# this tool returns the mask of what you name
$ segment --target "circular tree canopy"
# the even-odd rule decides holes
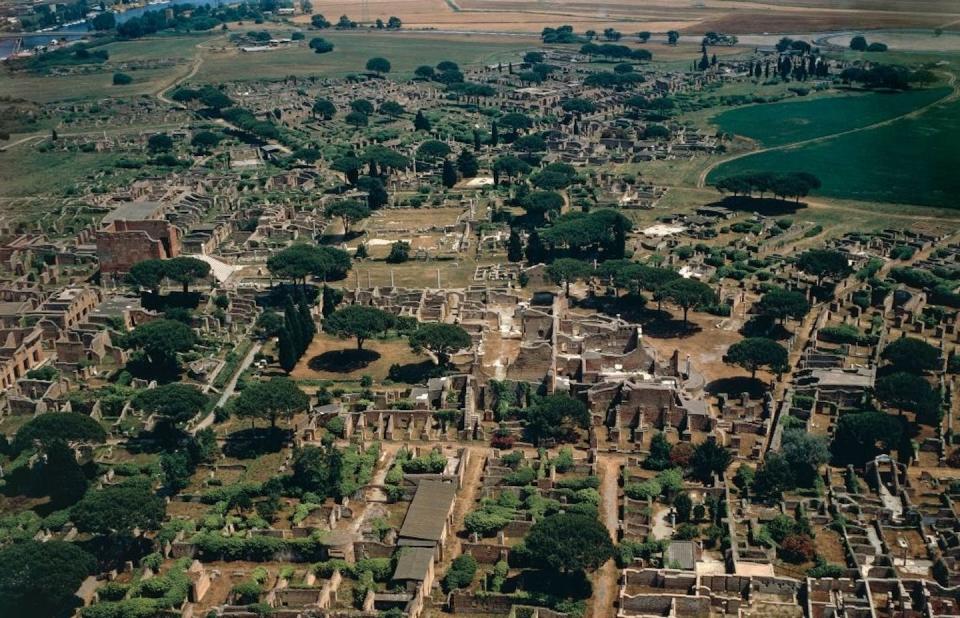
[[[12,617],[19,616],[55,616],[63,614],[79,604],[79,600],[74,594],[86,577],[96,570],[95,557],[71,543],[62,541],[39,542],[30,540],[10,545],[0,551],[0,615]]]
[[[275,425],[278,418],[289,418],[298,412],[306,409],[309,404],[309,398],[297,385],[294,381],[284,377],[278,377],[265,382],[257,382],[246,387],[232,404],[234,414],[241,417],[250,418],[259,418],[271,421],[271,425]]]
[[[535,523],[524,540],[524,545],[530,553],[534,563],[559,572],[569,572],[583,570],[591,571],[597,569],[613,556],[614,548],[608,531],[596,517],[584,514],[560,513],[543,518]]]
[[[102,426],[94,419],[83,414],[70,412],[63,413],[50,413],[42,414],[30,420],[18,430],[12,444],[13,453],[18,453],[37,442],[42,446],[57,441],[71,442],[76,441],[102,443],[106,438],[106,433]]]

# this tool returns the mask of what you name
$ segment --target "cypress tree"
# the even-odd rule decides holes
[[[304,353],[309,346],[316,332],[316,326],[311,315],[309,305],[304,301],[298,306],[298,310],[301,325],[304,335],[300,356]]]
[[[278,341],[278,360],[281,367],[285,372],[289,373],[295,367],[297,360],[297,356],[293,339],[287,328],[285,327],[280,330]]]
[[[418,110],[414,120],[414,124],[415,130],[420,131],[431,131],[431,126],[429,121],[423,114],[422,110]]]
[[[299,313],[296,308],[291,297],[287,296],[284,314],[284,327],[288,332],[295,355],[299,356],[299,351],[303,349],[303,343],[306,338],[301,322]]]
[[[526,255],[527,259],[530,264],[537,264],[543,262],[545,253],[545,249],[537,231],[533,230],[529,236],[526,249]]]
[[[517,229],[515,228],[511,228],[507,250],[507,259],[511,262],[520,262],[523,258],[523,248],[521,239]]]
[[[491,128],[491,135],[490,142],[491,146],[497,146],[499,141],[499,136],[497,123],[494,121]]]
[[[442,169],[442,182],[445,187],[452,188],[456,183],[458,179],[456,169],[453,164],[449,159],[444,159]]]

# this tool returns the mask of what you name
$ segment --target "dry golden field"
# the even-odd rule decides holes
[[[641,3],[630,0],[602,0],[595,2],[580,0],[385,0],[369,2],[367,15],[362,15],[356,0],[318,0],[313,2],[314,12],[323,14],[334,22],[342,13],[357,19],[387,18],[392,15],[400,17],[407,28],[501,32],[539,32],[545,25],[571,24],[577,30],[615,28],[627,34],[643,30],[660,33],[673,29],[693,34],[712,30],[738,34],[744,33],[819,31],[852,28],[858,29],[897,28],[960,28],[960,4],[954,0],[762,0],[754,2],[743,0],[648,0]],[[297,20],[308,21],[308,15]]]

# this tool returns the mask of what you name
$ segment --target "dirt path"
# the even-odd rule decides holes
[[[200,43],[195,46],[196,51],[193,60],[190,71],[183,75],[175,78],[169,83],[154,93],[157,98],[163,102],[171,105],[178,106],[179,104],[167,98],[165,93],[175,88],[181,84],[195,76],[201,67],[204,61],[203,52],[204,46],[212,41],[205,41],[204,43]]]
[[[438,576],[443,576],[451,560],[461,553],[460,539],[454,532],[463,529],[463,522],[467,513],[473,510],[481,480],[481,476],[488,447],[466,446],[469,456],[469,460],[463,481],[463,486],[457,496],[453,516],[453,524],[450,528],[451,533],[447,536],[444,546],[444,559],[437,569]]]
[[[721,165],[739,159],[758,154],[777,151],[788,150],[826,141],[843,136],[886,126],[898,121],[919,116],[932,108],[960,97],[960,91],[956,84],[956,74],[948,73],[947,81],[951,89],[950,93],[932,102],[900,115],[861,127],[781,145],[767,147],[735,154],[721,159],[711,163],[701,171],[697,181],[697,188],[704,188],[708,174]]]
[[[600,479],[600,491],[601,495],[600,510],[601,519],[615,542],[618,536],[619,514],[618,489],[619,468],[620,460],[614,456],[599,455],[597,468]],[[597,571],[595,577],[593,595],[590,600],[591,614],[594,618],[605,618],[616,614],[615,605],[618,594],[619,571],[614,560],[610,560]]]

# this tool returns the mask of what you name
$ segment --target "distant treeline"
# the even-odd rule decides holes
[[[139,17],[132,18],[116,26],[117,34],[122,38],[133,39],[165,30],[192,31],[203,31],[210,30],[225,22],[248,20],[262,20],[264,11],[275,9],[278,3],[274,0],[262,0],[257,3],[245,3],[233,6],[220,7],[204,6],[194,7],[188,4],[175,5],[169,8],[173,13],[172,19],[167,17],[167,9],[147,11]]]

